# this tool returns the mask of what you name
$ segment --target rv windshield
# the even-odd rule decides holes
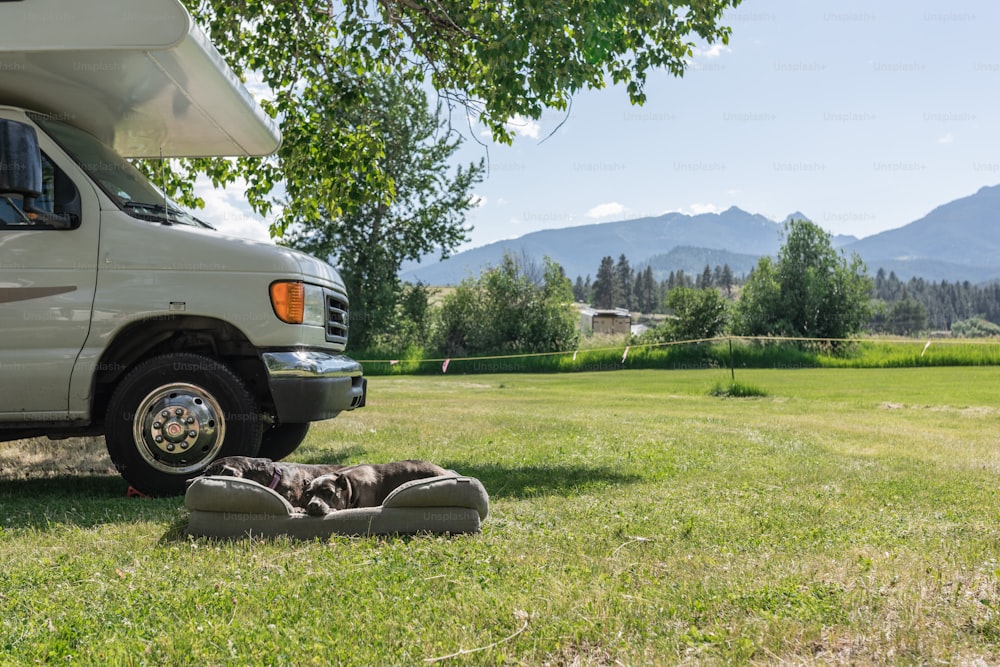
[[[33,113],[31,118],[45,130],[110,197],[125,211],[136,218],[166,223],[175,223],[211,228],[209,225],[186,213],[164,197],[163,193],[151,185],[135,167],[104,144],[85,132],[56,119]]]

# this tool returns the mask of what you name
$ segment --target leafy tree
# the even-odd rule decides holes
[[[401,286],[394,310],[394,315],[386,327],[374,333],[371,339],[374,348],[400,352],[412,347],[424,349],[431,345],[431,335],[432,313],[430,302],[433,292],[429,287],[422,283],[406,283]]]
[[[360,348],[369,347],[376,333],[392,328],[399,289],[398,272],[402,262],[440,249],[443,255],[465,238],[464,215],[473,206],[471,189],[482,177],[483,163],[449,170],[448,162],[460,142],[443,130],[436,114],[430,112],[424,92],[411,84],[388,78],[373,80],[365,95],[370,106],[359,106],[349,111],[358,124],[376,123],[382,133],[384,150],[373,162],[394,184],[392,191],[382,191],[380,196],[357,205],[337,217],[320,205],[320,211],[327,214],[317,223],[304,223],[291,229],[285,243],[322,257],[332,257],[339,269],[352,298],[351,345]],[[370,186],[376,192],[386,184],[377,181]],[[365,178],[363,173],[350,175],[356,180]]]
[[[801,220],[792,220],[785,224],[786,240],[780,251],[776,262],[766,257],[761,259],[746,284],[737,307],[736,332],[747,335],[771,334],[817,338],[842,338],[856,333],[867,320],[872,283],[860,258],[855,254],[849,261],[833,249],[828,234],[813,223]]]
[[[972,338],[985,337],[995,337],[1000,336],[1000,325],[995,324],[980,317],[976,317],[960,321],[954,323],[951,330],[953,336],[958,337]]]
[[[440,351],[447,356],[492,353],[542,352],[572,349],[576,344],[577,332],[575,310],[571,308],[572,287],[561,266],[549,258],[545,259],[543,275],[540,283],[531,279],[511,254],[507,254],[499,267],[489,269],[477,279],[465,279],[453,292],[444,298],[439,314],[436,337]]]
[[[280,123],[284,142],[274,158],[177,161],[168,180],[168,189],[184,203],[198,205],[192,187],[195,173],[207,172],[216,186],[244,179],[249,203],[262,215],[268,215],[276,203],[283,205],[271,231],[278,236],[293,224],[309,224],[350,213],[357,206],[393,197],[394,178],[373,161],[387,149],[377,123],[352,119],[352,108],[371,107],[369,83],[389,73],[396,79],[429,83],[445,101],[465,105],[502,141],[511,142],[513,134],[507,121],[517,117],[538,119],[545,109],[566,110],[575,92],[604,88],[608,81],[624,85],[632,104],[644,103],[647,74],[661,69],[680,77],[687,68],[695,41],[727,43],[731,29],[721,24],[723,13],[741,0],[707,0],[676,4],[650,0],[571,0],[555,3],[545,0],[509,0],[492,3],[446,0],[424,3],[405,0],[282,3],[271,0],[183,0],[237,73],[260,81],[269,92],[261,106]]]
[[[666,326],[668,326],[671,340],[695,340],[713,338],[722,333],[727,322],[727,310],[726,301],[715,288],[695,289],[680,287],[670,291],[666,298],[666,306],[673,311],[675,319],[667,320]]]
[[[776,317],[780,317],[781,307],[781,289],[774,260],[766,256],[760,259],[756,267],[752,269],[735,309],[733,327],[734,333],[745,335],[766,335],[778,332]]]

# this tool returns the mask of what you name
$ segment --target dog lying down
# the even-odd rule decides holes
[[[273,461],[266,458],[232,456],[217,459],[204,470],[203,476],[225,476],[249,479],[274,490],[298,510],[319,516],[335,510],[357,507],[376,507],[382,504],[387,495],[403,483],[413,480],[451,474],[443,468],[427,461],[409,460],[383,464],[362,464],[347,466],[332,464],[303,464]]]
[[[306,510],[309,515],[322,516],[337,510],[362,507],[378,507],[392,491],[404,483],[414,480],[451,474],[439,466],[426,461],[406,460],[383,464],[360,464],[318,476],[311,481],[306,491]]]
[[[283,462],[275,462],[270,459],[241,456],[231,456],[218,459],[209,465],[202,474],[206,476],[224,476],[250,479],[273,490],[283,497],[295,508],[305,510],[308,499],[305,494],[311,482],[316,478],[342,469],[347,466],[331,464],[302,464]]]

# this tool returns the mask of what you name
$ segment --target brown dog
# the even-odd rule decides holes
[[[400,485],[412,480],[451,474],[439,466],[426,461],[407,460],[384,464],[361,464],[317,477],[309,484],[306,494],[307,498],[306,509],[309,515],[321,516],[333,511],[350,508],[380,506],[387,496]]]
[[[304,509],[306,505],[306,491],[313,480],[317,477],[343,469],[343,465],[301,464],[282,462],[275,462],[270,459],[239,456],[231,456],[218,459],[205,468],[203,475],[213,475],[237,477],[253,480],[276,491],[294,507]]]

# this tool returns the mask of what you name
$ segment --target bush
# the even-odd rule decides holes
[[[1000,336],[1000,326],[980,317],[975,317],[963,321],[955,322],[952,326],[951,332],[953,337],[964,338],[972,338],[993,337]]]
[[[465,279],[452,294],[445,297],[438,315],[434,336],[435,346],[444,356],[551,352],[575,349],[578,337],[576,313],[572,308],[572,285],[557,263],[547,257],[540,277],[534,266],[524,265],[508,254],[504,256],[501,266],[487,270],[477,279]]]

